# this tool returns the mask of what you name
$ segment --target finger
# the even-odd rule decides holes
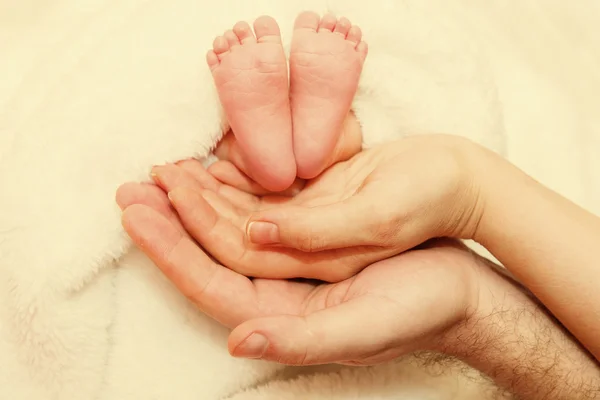
[[[343,201],[329,205],[313,207],[291,206],[284,206],[257,212],[249,218],[246,228],[247,239],[251,243],[263,245],[271,245],[275,244],[293,248],[306,252],[313,252],[357,246],[371,246],[384,247],[388,245],[395,234],[394,230],[398,226],[393,213],[389,212],[387,203],[381,200],[377,201],[360,193]]]
[[[220,160],[211,165],[208,170],[216,179],[223,183],[236,188],[247,193],[260,196],[270,193],[270,192],[262,187],[250,178],[233,164],[232,162],[228,161]]]
[[[167,196],[160,188],[155,185],[147,183],[136,183],[132,182],[121,185],[118,189],[116,195],[116,201],[122,211],[131,205],[138,204],[145,205],[157,211],[171,222],[181,232],[187,236],[188,235],[171,205]]]
[[[244,218],[241,216],[241,212],[233,205],[224,198],[218,194],[211,191],[205,190],[199,193],[203,200],[207,202],[214,211],[222,218],[229,220],[234,225],[239,226],[245,222]],[[177,197],[177,193],[175,193],[175,197]]]
[[[233,187],[226,184],[222,184],[218,192],[217,192],[219,196],[228,201],[234,206],[239,209],[248,212],[252,212],[261,209],[261,200],[257,197],[251,194],[245,192]]]
[[[188,187],[197,190],[203,190],[204,188],[200,182],[196,178],[181,167],[174,164],[166,164],[168,165],[156,166],[152,168],[151,176],[154,182],[167,193],[176,188],[177,187]]]
[[[123,210],[129,206],[135,204],[144,204],[155,209],[162,209],[169,208],[170,204],[168,199],[164,192],[160,188],[155,185],[147,183],[129,182],[120,186],[117,190],[115,199],[119,207]]]
[[[184,160],[176,163],[177,166],[182,168],[185,171],[192,177],[197,180],[202,187],[210,190],[217,191],[221,185],[219,181],[206,170],[200,161],[196,160]]]
[[[122,218],[123,226],[134,242],[158,267],[175,285],[179,291],[191,300],[205,313],[226,326],[233,327],[248,319],[259,315],[255,297],[254,287],[249,279],[213,262],[195,243],[183,235],[172,223],[159,213],[147,206],[136,204],[125,209]]]
[[[187,162],[180,166],[178,165],[167,165],[154,167],[152,171],[152,177],[157,184],[167,192],[169,192],[179,187],[186,187],[200,192],[206,189],[214,191],[221,194],[229,200],[238,208],[248,211],[259,209],[258,204],[258,200],[256,197],[225,185],[219,182],[200,165]],[[210,175],[207,178],[206,174]]]
[[[220,197],[227,201],[238,210],[241,210],[248,214],[259,210],[266,209],[283,204],[290,201],[291,197],[286,197],[277,195],[258,197],[235,188],[226,184],[222,184],[217,192]]]
[[[228,161],[219,161],[209,166],[209,172],[217,179],[224,184],[228,185],[244,192],[252,194],[256,196],[263,196],[271,194],[275,194],[282,196],[292,197],[296,195],[301,191],[305,184],[305,181],[297,178],[291,186],[285,190],[281,192],[274,193],[265,189],[240,170],[232,163]]]
[[[211,203],[217,207],[218,211],[204,198],[210,196],[210,192],[200,192],[184,187],[179,187],[169,193],[169,198],[181,219],[183,225],[190,234],[211,254],[221,262],[231,268],[236,269],[236,264],[231,265],[231,261],[242,260],[246,251],[243,238],[243,233],[233,225],[232,220],[237,221],[233,211],[227,210],[227,206],[215,196]]]
[[[247,358],[258,358],[290,365],[310,365],[341,362],[356,359],[380,352],[391,345],[397,337],[395,322],[397,316],[382,307],[381,301],[376,298],[363,297],[304,316],[281,316],[261,318],[247,321],[234,329],[230,335],[228,343],[229,351],[233,356]],[[374,315],[373,310],[379,310]]]
[[[275,279],[300,278],[313,278],[331,282],[335,282],[348,278],[372,262],[391,255],[388,250],[357,248],[341,249],[334,252],[306,253],[292,249],[280,248],[266,248],[254,246],[245,241],[243,228],[246,223],[246,216],[227,216],[228,211],[224,209],[223,199],[219,200],[217,195],[208,191],[199,192],[182,186],[169,193],[170,199],[187,231],[204,249],[229,268],[247,276]]]

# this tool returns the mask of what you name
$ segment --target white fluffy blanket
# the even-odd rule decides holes
[[[438,131],[463,134],[504,154],[548,185],[597,212],[600,208],[600,38],[596,24],[600,19],[600,3],[590,0],[566,4],[562,0],[489,2],[458,0],[283,1],[203,0],[0,0],[0,341],[0,398],[16,400],[245,399],[482,399],[491,394],[488,384],[455,367],[433,372],[412,359],[373,368],[286,368],[273,364],[235,360],[226,353],[226,330],[202,315],[179,294],[141,253],[132,248],[120,225],[120,214],[113,200],[116,187],[127,180],[144,180],[151,165],[209,153],[225,125],[203,57],[214,36],[241,19],[253,19],[262,13],[277,17],[289,44],[292,20],[302,8],[343,14],[362,27],[371,49],[354,107],[364,129],[365,146],[404,135]]]

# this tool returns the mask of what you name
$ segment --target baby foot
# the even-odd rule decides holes
[[[288,88],[287,62],[282,45],[279,26],[272,17],[262,16],[254,22],[254,34],[247,23],[239,22],[234,27],[215,39],[212,50],[207,53],[207,62],[212,72],[221,103],[237,140],[243,150],[252,178],[268,190],[279,191],[286,189],[296,178],[296,166],[293,153],[292,130]]]
[[[358,84],[364,61],[368,52],[367,44],[361,41],[362,34],[360,28],[352,25],[347,18],[336,19],[333,15],[325,15],[322,19],[314,12],[304,12],[297,17],[294,28],[290,58],[290,97],[293,127],[293,144],[299,178],[309,179],[318,175],[325,168],[337,142],[343,122],[349,112]]]

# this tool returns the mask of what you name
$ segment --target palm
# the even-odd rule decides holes
[[[473,256],[464,248],[456,242],[437,243],[428,249],[412,251],[368,266],[354,277],[335,284],[259,279],[252,281],[237,274],[238,293],[242,285],[247,292],[243,298],[233,299],[225,294],[218,300],[223,308],[212,316],[223,321],[220,317],[226,310],[240,309],[240,304],[251,302],[256,309],[255,313],[240,314],[235,320],[227,321],[232,328],[251,319],[284,315],[301,317],[310,326],[310,318],[327,312],[328,320],[344,319],[350,309],[353,319],[369,321],[375,339],[371,348],[358,349],[358,353],[343,362],[354,364],[376,364],[425,347],[424,341],[428,336],[443,330],[452,324],[466,302],[468,290],[473,280]],[[214,282],[217,286],[227,285],[227,282]],[[235,281],[229,277],[229,283]]]
[[[416,180],[425,180],[435,187],[434,183],[437,179],[440,183],[453,181],[447,174],[456,172],[449,171],[448,146],[441,146],[429,136],[417,136],[363,151],[353,156],[350,160],[337,163],[312,180],[295,196],[285,196],[269,194],[259,189],[255,191],[244,189],[243,192],[254,192],[254,195],[225,188],[225,193],[237,207],[250,211],[284,205],[314,206],[337,203],[361,192],[373,190],[379,186],[390,186],[406,176]],[[237,186],[230,182],[227,175],[232,171],[225,171],[225,186]]]
[[[190,234],[211,254],[223,264],[236,271],[248,276],[278,278],[308,277],[329,281],[339,281],[354,274],[372,262],[397,254],[397,250],[376,247],[366,248],[352,248],[310,253],[288,248],[267,247],[252,245],[245,240],[245,225],[250,215],[257,210],[291,204],[308,207],[339,202],[354,195],[358,192],[385,182],[379,181],[377,177],[393,166],[393,161],[399,154],[388,147],[361,153],[349,161],[338,163],[312,181],[295,197],[276,195],[256,196],[217,181],[197,162],[193,161],[157,168],[157,183],[167,192],[183,187],[192,190],[189,214],[177,206],[179,215]]]
[[[388,294],[398,292],[399,288],[406,287],[418,288],[418,291],[429,291],[432,283],[439,282],[446,286],[448,281],[440,278],[440,273],[446,275],[447,267],[440,262],[440,257],[455,251],[449,246],[431,248],[426,251],[419,250],[412,253],[405,259],[398,257],[372,264],[353,277],[337,283],[329,283],[317,281],[304,281],[269,279],[249,279],[237,273],[239,280],[235,286],[243,285],[245,294],[243,301],[254,303],[257,310],[263,316],[283,314],[297,315],[302,316],[336,306],[344,302],[348,302],[364,296],[384,296]],[[427,279],[424,275],[435,271],[436,280]],[[393,294],[389,299],[394,300]]]
[[[309,181],[301,192],[294,197],[286,197],[269,195],[263,196],[247,196],[245,202],[238,204],[248,211],[256,211],[260,209],[270,208],[277,205],[294,205],[310,207],[336,203],[346,199],[365,189],[365,187],[373,183],[373,178],[389,168],[387,161],[397,156],[394,152],[384,148],[379,148],[357,154],[350,160],[338,163],[326,170],[318,177]]]
[[[380,362],[423,347],[422,339],[429,334],[442,331],[464,310],[462,305],[473,280],[472,268],[464,267],[473,264],[473,258],[468,252],[453,245],[440,246],[434,249],[412,251],[390,259],[372,264],[353,277],[334,284],[268,279],[251,279],[212,261],[207,254],[190,239],[163,191],[152,185],[133,184],[121,187],[117,196],[119,204],[125,210],[123,224],[134,241],[156,264],[174,284],[204,312],[228,327],[250,324],[265,317],[291,316],[301,320],[305,329],[325,323],[336,325],[338,330],[345,331],[344,319],[351,318],[354,327],[357,321],[370,321],[365,327],[369,345],[345,348],[334,343],[322,345],[340,349],[344,354],[329,353],[330,359],[302,359],[303,363],[340,361],[350,363],[370,364]],[[321,183],[327,189],[327,179],[321,178],[314,186],[315,193]],[[185,169],[189,171],[205,173],[203,169]],[[202,181],[202,175],[196,175],[194,181]]]
[[[191,167],[206,188],[217,191],[233,203],[233,205],[247,211],[254,211],[279,205],[293,205],[312,206],[338,202],[355,194],[358,189],[371,181],[370,176],[375,171],[377,176],[390,168],[389,161],[403,157],[403,153],[409,151],[413,148],[409,140],[382,146],[355,154],[350,160],[338,162],[315,178],[309,181],[300,193],[294,197],[289,190],[277,195],[263,189],[244,175],[247,169],[243,164],[243,158],[236,142],[232,135],[227,135],[225,139],[227,151],[220,151],[225,156],[233,160],[229,162],[218,162],[209,169],[212,174],[225,184],[219,184],[204,173],[198,171],[198,167]]]

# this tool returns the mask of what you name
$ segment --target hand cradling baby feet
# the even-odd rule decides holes
[[[313,198],[315,191],[326,190],[342,182],[321,181],[321,172],[338,162],[348,160],[362,149],[362,131],[356,117],[350,110],[367,52],[367,45],[361,41],[361,31],[346,19],[327,15],[321,18],[310,11],[299,15],[295,22],[291,48],[289,83],[287,63],[277,22],[269,17],[260,17],[254,23],[253,32],[247,23],[241,22],[214,41],[214,48],[206,55],[225,112],[233,133],[226,135],[214,152],[220,159],[207,170],[196,159],[153,168],[153,180],[166,193],[181,222],[191,236],[217,260],[231,269],[244,275],[275,278],[312,277],[334,281],[348,271],[347,265],[360,259],[354,254],[308,253],[253,244],[244,239],[246,222],[252,213],[263,208],[281,204],[318,204],[322,197]],[[303,189],[303,179],[311,179]]]
[[[235,136],[236,152],[248,175],[265,189],[276,192],[286,189],[294,182],[296,176],[306,179],[314,178],[351,148],[360,148],[359,127],[355,118],[349,118],[350,109],[367,53],[367,44],[361,41],[362,32],[347,19],[326,15],[322,18],[311,12],[303,12],[295,20],[290,57],[290,80],[278,22],[264,15],[254,22],[254,33],[246,22],[241,22],[215,39],[212,50],[207,53],[207,62],[212,72],[221,103]]]

